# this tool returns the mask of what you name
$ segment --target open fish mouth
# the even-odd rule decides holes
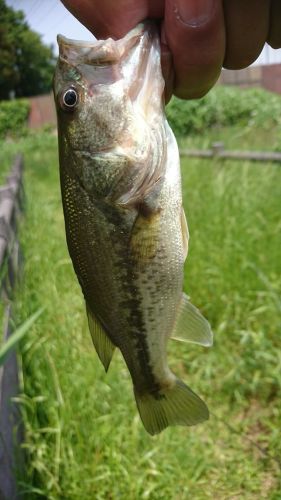
[[[144,24],[139,24],[122,39],[117,41],[110,38],[105,40],[81,41],[68,38],[58,34],[57,39],[59,47],[59,54],[60,58],[68,62],[90,64],[112,64],[120,62],[123,56],[127,54],[134,45],[135,46],[145,31],[145,27]]]
[[[67,71],[72,74],[75,82],[81,80],[82,87],[86,89],[89,96],[95,95],[97,90],[102,93],[104,88],[107,88],[106,92],[110,92],[110,85],[123,80],[124,96],[132,103],[137,103],[137,108],[142,109],[142,113],[145,119],[152,116],[150,112],[153,107],[156,115],[161,112],[164,87],[164,80],[161,72],[158,33],[158,27],[151,21],[138,25],[123,38],[119,40],[108,39],[102,40],[83,41],[70,39],[61,35],[57,37],[59,48],[59,60],[62,64],[66,64]],[[147,62],[152,60],[158,63],[158,68],[156,74],[153,68],[154,66]],[[160,96],[160,100],[154,100],[155,92]],[[151,84],[153,80],[155,84]]]

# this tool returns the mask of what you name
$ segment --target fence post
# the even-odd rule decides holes
[[[222,142],[216,142],[212,144],[211,149],[212,147],[212,152],[214,157],[221,156],[224,150],[224,143]]]
[[[8,356],[4,365],[0,369],[0,500],[13,500],[18,498],[16,480],[16,455],[18,455],[16,449],[17,443],[21,442],[23,437],[22,434],[21,420],[17,406],[12,400],[18,393],[19,385],[17,359],[16,352],[12,351]],[[5,312],[3,341],[5,342],[11,334],[11,324],[12,310],[10,304],[7,304]]]
[[[4,305],[4,330],[3,337],[0,331],[0,344],[6,342],[12,332],[11,328],[12,310],[11,302],[15,285],[18,277],[20,248],[17,233],[18,219],[23,207],[23,186],[22,182],[23,166],[23,159],[18,155],[4,186],[0,188],[0,298]],[[16,480],[16,453],[22,440],[22,432],[20,415],[17,406],[12,400],[19,392],[18,369],[16,351],[11,351],[0,370],[0,500],[13,500],[18,498]]]

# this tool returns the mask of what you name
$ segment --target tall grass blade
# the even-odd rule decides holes
[[[0,349],[0,368],[4,363],[6,358],[12,349],[14,349],[18,342],[26,335],[30,328],[42,314],[45,308],[41,308],[29,318],[19,327],[16,330],[9,338],[5,343]]]

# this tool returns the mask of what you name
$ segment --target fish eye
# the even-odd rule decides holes
[[[69,109],[69,110],[74,108],[77,104],[79,99],[78,98],[78,94],[76,90],[73,88],[69,88],[71,89],[66,90],[63,95],[62,97],[62,101],[65,108]]]

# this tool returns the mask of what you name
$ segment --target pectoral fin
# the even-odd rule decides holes
[[[95,317],[87,305],[86,307],[88,319],[89,328],[94,345],[98,355],[104,367],[107,373],[112,358],[115,347],[104,330],[99,322]]]
[[[139,214],[136,220],[133,228],[131,237],[130,242],[130,250],[132,255],[135,259],[138,267],[148,263],[152,259],[154,258],[157,252],[159,244],[160,221],[161,213],[157,212],[152,214],[148,217],[141,214]]]
[[[209,323],[195,306],[190,303],[186,295],[184,293],[179,307],[178,314],[173,332],[171,338],[180,341],[194,343],[208,347],[213,345],[213,334]]]

